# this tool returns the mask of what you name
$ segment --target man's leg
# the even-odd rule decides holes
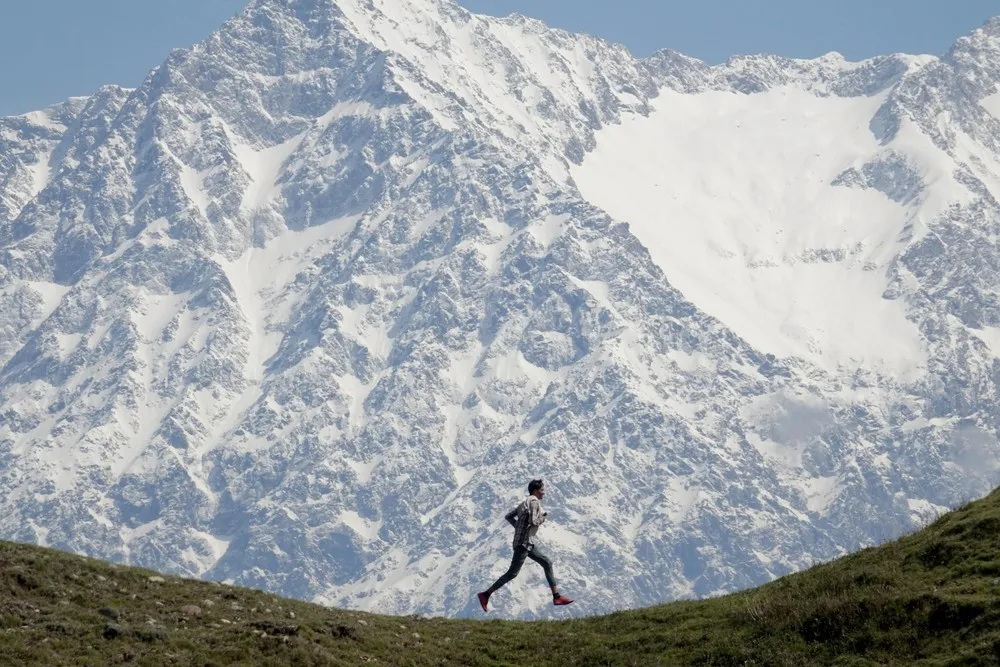
[[[513,553],[511,563],[507,571],[497,579],[497,580],[485,593],[491,594],[511,581],[517,576],[529,552],[524,547],[517,547]]]
[[[559,592],[557,581],[554,575],[551,559],[535,545],[528,553],[528,556],[541,565],[553,595],[553,603],[556,605],[564,605],[572,603],[573,600],[564,596]]]
[[[485,591],[478,594],[478,598],[484,611],[486,611],[489,598],[494,592],[505,585],[517,576],[528,554],[528,550],[523,547],[519,547],[514,549],[510,566],[506,572],[502,575]]]
[[[551,559],[535,545],[531,549],[527,554],[527,556],[542,566],[547,581],[554,595],[558,595],[558,586],[554,574]]]

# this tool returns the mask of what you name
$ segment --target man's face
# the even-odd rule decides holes
[[[537,489],[536,494],[539,499],[543,498],[545,494],[545,489],[544,484]]]

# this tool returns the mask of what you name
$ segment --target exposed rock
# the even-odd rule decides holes
[[[124,632],[123,627],[117,624],[109,623],[104,626],[102,634],[103,638],[111,640],[121,637]]]

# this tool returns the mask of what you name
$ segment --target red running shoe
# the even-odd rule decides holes
[[[561,594],[558,595],[553,598],[553,604],[557,606],[567,605],[573,603],[574,600],[567,597]]]
[[[481,592],[477,594],[477,596],[479,601],[484,612],[488,612],[488,601],[490,596],[489,593]]]

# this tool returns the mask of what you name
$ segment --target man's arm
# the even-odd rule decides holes
[[[543,512],[540,503],[537,498],[531,497],[528,502],[531,525],[538,526],[545,522],[547,513]]]
[[[518,505],[506,514],[504,518],[509,523],[516,528],[517,524],[517,516],[521,506],[519,503]]]

